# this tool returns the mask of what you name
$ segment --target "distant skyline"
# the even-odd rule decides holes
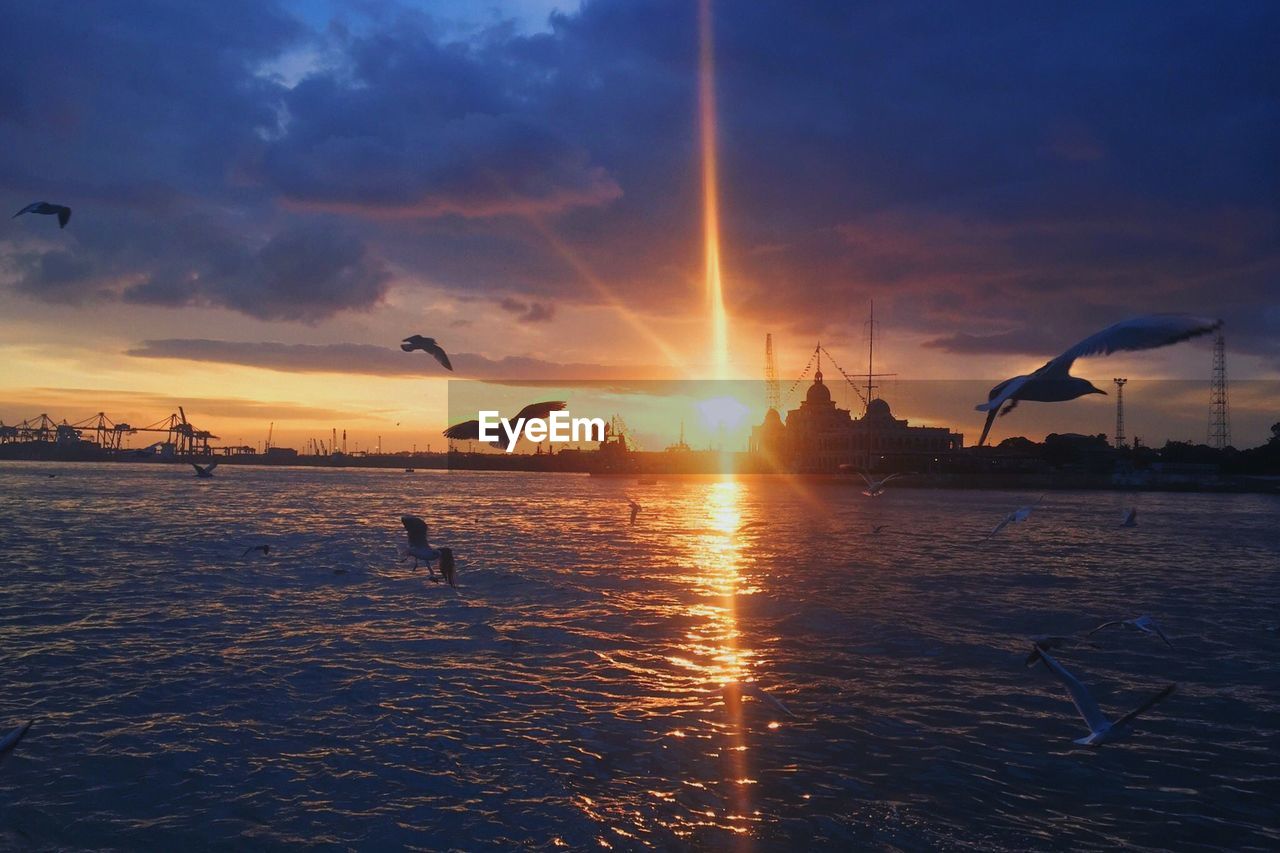
[[[63,231],[48,217],[3,218],[0,245],[0,420],[10,423],[44,412],[73,419],[101,410],[118,419],[164,416],[175,403],[228,442],[260,443],[273,420],[278,442],[296,447],[335,428],[407,446],[437,444],[448,417],[446,375],[431,359],[394,349],[406,334],[433,335],[453,354],[459,377],[558,380],[712,377],[704,296],[695,2],[244,2],[10,5],[0,36],[0,192],[14,211],[37,199],[70,205],[75,214]],[[908,380],[996,380],[1029,370],[1098,327],[1156,309],[1224,318],[1237,445],[1264,441],[1280,372],[1280,71],[1272,55],[1280,8],[1268,3],[1076,6],[1047,10],[1000,2],[947,10],[931,4],[714,4],[720,212],[730,376],[759,379],[765,332],[773,332],[785,391],[819,337],[850,372],[864,370],[866,308],[876,299],[878,367]],[[1201,341],[1168,350],[1082,362],[1076,370],[1108,389],[1111,376],[1130,376],[1131,430],[1152,440],[1202,438],[1208,413],[1209,343]],[[1052,412],[1028,406],[997,426],[994,438],[1092,426],[1109,433],[1108,397]],[[969,401],[930,401],[885,389],[899,416],[941,421],[975,439],[982,422]],[[1144,380],[1184,379],[1185,393],[1144,397]]]

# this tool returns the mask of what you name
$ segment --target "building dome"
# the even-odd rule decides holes
[[[763,425],[765,429],[779,429],[783,427],[783,423],[779,412],[773,408],[769,408],[766,413]]]
[[[820,369],[815,376],[814,384],[809,389],[806,396],[806,402],[812,404],[823,405],[831,403],[831,393],[824,383]]]
[[[867,407],[865,417],[872,418],[888,418],[892,417],[889,404],[881,398],[877,398],[870,401]]]

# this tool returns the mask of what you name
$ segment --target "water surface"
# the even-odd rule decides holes
[[[995,521],[1036,494],[893,489],[874,501],[845,486],[774,481],[638,483],[581,476],[228,467],[197,481],[186,466],[0,464],[0,729],[38,716],[28,737],[0,767],[0,845],[29,849],[656,849],[765,850],[794,848],[969,849],[1083,848],[1276,849],[1280,782],[1280,611],[1280,502],[1274,496],[1050,493],[1028,521],[982,542]],[[1142,612],[1156,616],[1176,645],[1126,631],[1060,655],[1110,713],[1121,714],[1170,681],[1180,690],[1143,720],[1131,740],[1090,751],[1071,744],[1085,730],[1059,685],[1044,670],[1023,668],[1027,635],[1071,632]],[[456,593],[398,561],[402,513],[421,514],[460,558]],[[729,688],[744,682],[762,686],[797,716]],[[1139,506],[1139,528],[1117,528],[1125,504]],[[628,527],[625,495],[645,505],[636,527]],[[269,558],[239,556],[260,542],[274,547]]]

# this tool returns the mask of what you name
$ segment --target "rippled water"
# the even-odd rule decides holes
[[[1280,846],[1280,634],[1280,500],[1261,496],[1137,495],[1140,527],[1117,529],[1124,495],[1051,492],[1029,520],[981,543],[994,521],[1037,495],[896,489],[872,501],[851,487],[771,481],[638,483],[573,476],[228,468],[204,482],[181,466],[0,464],[0,730],[38,716],[26,740],[0,766],[0,844],[22,848],[698,849],[1136,847],[1262,849]],[[1022,665],[1028,634],[1070,632],[1141,612],[1156,616],[1176,646],[1126,631],[1060,655],[1110,712],[1123,712],[1171,680],[1180,691],[1141,720],[1133,739],[1091,751],[1072,745],[1085,729],[1051,675]],[[459,590],[432,584],[397,560],[403,512],[422,514],[459,556]],[[721,689],[732,681],[756,682],[797,716],[792,718],[754,696]],[[626,494],[645,505],[636,527],[627,527]],[[241,559],[242,549],[269,542],[272,556]]]

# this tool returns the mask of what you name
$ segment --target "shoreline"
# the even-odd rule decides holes
[[[371,456],[336,459],[325,457],[296,457],[271,461],[257,457],[129,458],[127,454],[60,456],[52,455],[0,457],[0,463],[136,464],[143,465],[188,466],[194,463],[263,468],[295,468],[337,470],[383,470],[408,474],[423,471],[499,473],[566,474],[605,480],[626,480],[643,486],[663,483],[716,481],[731,478],[767,483],[788,481],[863,489],[865,485],[856,473],[814,473],[735,470],[709,471],[595,471],[584,458],[573,458],[574,465],[556,464],[558,455],[433,453],[414,456]],[[939,472],[905,475],[895,481],[894,489],[929,489],[1035,491],[1164,492],[1244,494],[1280,494],[1280,477],[1263,475],[1219,475],[1208,481],[1135,482],[1114,482],[1110,476],[1066,471],[1053,472],[984,474]]]

